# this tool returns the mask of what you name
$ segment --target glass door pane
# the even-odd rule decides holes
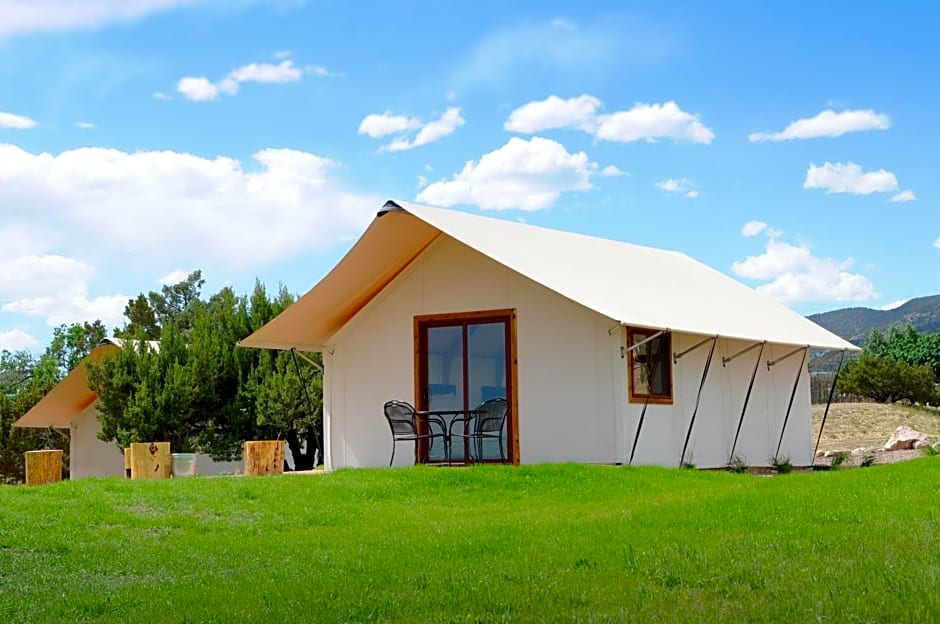
[[[495,398],[508,398],[506,378],[508,358],[507,349],[507,324],[503,321],[480,323],[467,323],[467,394],[470,408],[475,408],[485,401]],[[505,423],[500,431],[486,432],[490,437],[474,443],[475,447],[470,451],[475,461],[498,461],[507,454],[507,427]]]
[[[427,351],[426,355],[427,377],[427,410],[464,410],[464,343],[462,326],[427,327]],[[443,443],[437,439],[430,450],[428,461],[444,461]],[[464,461],[463,447],[453,449],[453,460]]]

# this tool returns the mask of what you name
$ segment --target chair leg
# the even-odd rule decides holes
[[[392,467],[393,465],[395,453],[396,443],[394,437],[393,440],[393,448],[390,462],[389,467]]]
[[[503,442],[502,437],[502,435],[499,435],[498,438],[500,453],[501,463],[506,463],[506,459],[505,455]]]

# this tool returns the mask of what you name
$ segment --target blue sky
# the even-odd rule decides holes
[[[42,348],[56,324],[102,318],[110,328],[119,324],[126,299],[200,267],[211,293],[226,283],[245,293],[256,279],[303,294],[337,262],[387,198],[402,198],[685,252],[805,313],[855,305],[886,307],[908,298],[939,293],[940,227],[936,165],[939,46],[934,31],[940,10],[927,3],[592,2],[354,3],[289,0],[0,0],[0,304],[0,349]]]

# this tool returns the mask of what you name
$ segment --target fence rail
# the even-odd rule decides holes
[[[831,386],[835,377],[835,372],[816,372],[810,374],[810,380],[811,402],[814,404],[824,404],[827,402]],[[838,389],[833,393],[832,403],[861,402],[869,403],[875,402],[868,398],[853,394],[839,392]]]

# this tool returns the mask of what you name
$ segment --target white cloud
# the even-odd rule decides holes
[[[911,300],[909,299],[903,299],[891,302],[880,307],[878,309],[883,311],[887,311],[896,309],[902,306]]]
[[[752,237],[766,230],[768,226],[768,224],[764,222],[756,220],[751,220],[744,224],[741,230],[742,237]]]
[[[295,66],[291,59],[286,59],[277,64],[265,63],[252,63],[236,68],[215,84],[206,77],[196,77],[188,76],[180,79],[177,85],[177,90],[189,100],[202,102],[216,99],[221,92],[230,95],[237,94],[242,84],[250,82],[272,84],[282,84],[300,81],[305,73],[310,73],[321,76],[330,75],[325,68],[317,66],[310,66],[302,69]]]
[[[615,177],[628,175],[627,173],[619,169],[613,165],[609,165],[600,170],[600,175],[604,177]]]
[[[86,282],[94,273],[93,267],[82,261],[57,255],[27,255],[0,261],[0,300],[7,301],[14,299],[33,298],[47,295],[51,291],[68,291],[78,284]]]
[[[220,89],[205,77],[182,77],[177,84],[177,91],[189,100],[201,102],[217,99]]]
[[[30,129],[36,127],[36,122],[32,119],[28,117],[7,112],[0,111],[0,129]]]
[[[288,50],[280,50],[273,53],[273,57],[278,60],[286,59],[292,56],[292,51]]]
[[[287,59],[276,65],[267,63],[252,63],[233,70],[227,77],[237,84],[249,82],[280,84],[298,81],[302,78],[303,72],[298,68],[294,66],[292,60]]]
[[[912,190],[907,189],[893,195],[890,200],[892,202],[903,202],[912,201],[916,200],[916,196]]]
[[[446,110],[444,114],[437,120],[433,120],[423,125],[413,140],[397,139],[384,148],[390,151],[398,151],[407,150],[434,142],[453,133],[457,128],[465,124],[465,120],[460,114],[460,108],[453,107]]]
[[[393,152],[411,149],[434,142],[451,134],[459,127],[465,124],[465,119],[461,116],[459,107],[450,107],[437,119],[424,123],[418,119],[392,114],[388,112],[381,114],[370,114],[362,120],[358,129],[359,134],[366,134],[374,138],[381,138],[395,134],[400,135],[389,143],[381,147],[381,150]],[[407,133],[417,130],[413,138],[408,138]]]
[[[410,130],[418,129],[422,125],[420,119],[401,115],[393,115],[388,111],[381,114],[368,114],[361,122],[358,129],[358,134],[364,134],[375,139],[379,139],[394,134],[398,134]]]
[[[195,0],[87,0],[80,2],[72,0],[0,0],[0,14],[3,18],[0,22],[0,39],[10,36],[34,32],[71,30],[95,28],[115,23],[136,21],[150,14],[166,11],[182,5],[192,4]]]
[[[23,256],[0,262],[0,300],[5,302],[0,308],[1,312],[10,312],[45,318],[50,326],[68,323],[99,319],[110,325],[120,324],[124,305],[129,297],[122,295],[88,298],[88,282],[95,272],[93,268],[85,262],[57,255],[39,256]]]
[[[209,271],[213,265],[234,268],[257,267],[312,247],[328,245],[358,233],[373,215],[381,198],[350,193],[330,176],[337,164],[327,158],[292,149],[265,149],[253,154],[254,164],[247,167],[234,158],[218,157],[212,159],[171,151],[145,151],[129,153],[115,149],[85,148],[64,151],[58,155],[28,152],[16,146],[0,144],[0,205],[29,207],[34,215],[60,227],[63,237],[82,241],[82,249],[95,254],[116,253],[124,263],[129,256],[145,268],[169,258]]]
[[[153,95],[154,98],[159,100],[168,101],[172,99],[171,96],[170,96],[165,93],[160,91],[156,91]]]
[[[304,67],[304,72],[317,76],[322,77],[338,77],[344,74],[333,72],[322,66],[316,65],[308,65]]]
[[[590,95],[585,94],[580,96],[567,99],[563,99],[553,95],[544,100],[530,102],[512,111],[504,126],[505,130],[529,134],[551,129],[574,127],[591,133],[595,125],[595,113],[602,105],[600,100]]]
[[[5,305],[0,310],[44,318],[49,326],[55,326],[87,321],[100,320],[108,327],[119,326],[124,322],[123,310],[130,296],[122,294],[89,298],[86,290],[70,297],[58,296],[42,297],[18,300]]]
[[[775,133],[761,132],[753,133],[748,136],[749,142],[778,141],[824,137],[838,137],[847,133],[871,130],[882,130],[887,129],[892,125],[888,116],[871,110],[846,110],[839,112],[830,109],[823,111],[811,118],[799,119],[790,123],[783,131]]]
[[[457,68],[452,79],[453,86],[462,92],[477,86],[494,87],[507,84],[515,76],[522,72],[542,71],[554,74],[572,75],[590,69],[612,65],[623,60],[618,58],[624,47],[634,48],[637,53],[633,58],[655,54],[657,45],[649,45],[635,32],[628,38],[615,29],[579,28],[569,22],[556,21],[507,27],[492,33],[483,38],[473,50],[468,59]]]
[[[574,128],[593,135],[596,139],[616,142],[655,141],[662,138],[708,144],[714,139],[714,133],[699,120],[697,116],[682,110],[674,101],[653,104],[637,103],[631,109],[600,115],[596,113],[604,104],[594,96],[584,94],[575,98],[563,99],[553,95],[543,100],[530,102],[514,110],[504,125],[505,130],[524,133],[533,133],[551,129]]]
[[[159,278],[158,279],[158,283],[162,285],[175,285],[185,280],[189,276],[189,272],[182,270],[175,270]]]
[[[417,183],[419,188],[422,188],[428,185],[428,181],[429,182],[427,177],[423,175],[418,175],[417,178]]]
[[[850,258],[841,260],[815,257],[807,245],[795,245],[769,238],[763,254],[749,257],[742,261],[733,263],[732,271],[741,278],[768,282],[757,287],[758,291],[784,303],[798,303],[844,301],[860,301],[876,298],[878,294],[869,280],[861,274],[848,272],[854,261]]]
[[[655,184],[656,187],[669,194],[680,194],[690,199],[698,197],[699,192],[693,188],[693,182],[685,178],[679,179],[669,178]]]
[[[714,137],[714,133],[700,122],[697,116],[684,111],[672,100],[663,104],[652,104],[636,103],[633,108],[598,117],[595,135],[598,139],[620,142],[632,142],[641,140],[652,141],[662,138],[670,138],[677,141],[687,141],[695,143],[710,144]]]
[[[94,123],[88,122],[80,121],[75,123],[75,127],[82,129],[92,129],[96,127]]]
[[[827,193],[845,193],[865,195],[877,192],[887,192],[894,191],[899,188],[896,176],[887,170],[881,169],[877,171],[863,172],[860,165],[853,163],[834,163],[826,162],[821,167],[811,163],[802,188],[809,189],[818,188],[826,189]]]
[[[514,136],[503,146],[482,156],[478,162],[470,161],[451,179],[434,182],[420,192],[416,200],[447,207],[459,204],[475,205],[488,210],[518,209],[532,211],[543,209],[552,205],[562,192],[587,190],[591,188],[590,177],[597,164],[591,163],[584,152],[570,153],[560,143],[540,137],[532,137],[529,141]]]
[[[32,336],[21,329],[18,328],[0,332],[0,350],[6,350],[12,352],[33,348],[39,345],[38,341]]]
[[[939,249],[940,249],[940,238],[939,238],[934,242],[934,246]]]

